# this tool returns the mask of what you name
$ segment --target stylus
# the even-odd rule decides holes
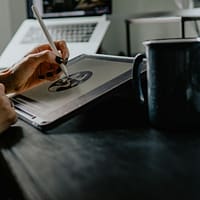
[[[32,5],[32,10],[35,15],[35,16],[37,19],[46,37],[54,53],[58,56],[60,56],[60,54],[57,49],[51,37],[51,36],[48,31],[46,26],[43,21],[36,6]],[[67,78],[69,75],[66,65],[63,63],[61,63],[60,66],[62,70],[66,76]]]

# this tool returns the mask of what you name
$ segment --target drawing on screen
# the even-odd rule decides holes
[[[69,75],[69,77],[63,77],[50,85],[48,89],[49,92],[57,92],[69,89],[77,86],[82,83],[86,81],[91,77],[93,73],[90,71],[83,71],[79,72]]]

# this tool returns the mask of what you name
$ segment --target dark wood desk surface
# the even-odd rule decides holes
[[[62,124],[52,129],[45,132],[41,132],[19,120],[17,124],[8,130],[6,134],[2,135],[0,139],[1,155],[1,173],[4,178],[1,190],[12,188],[6,193],[11,196],[9,199],[48,200],[64,200],[68,199],[72,200],[133,199],[199,199],[200,195],[199,187],[200,183],[200,131],[196,130],[192,131],[179,132],[161,131],[149,127],[144,114],[140,107],[134,103],[134,99],[130,99],[125,95],[115,95],[110,98],[96,105],[92,109],[74,117]]]

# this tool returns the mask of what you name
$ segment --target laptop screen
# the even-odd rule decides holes
[[[111,14],[112,10],[112,0],[27,0],[27,10],[28,18],[33,18],[33,15],[31,9],[31,5],[34,3],[36,5],[40,12],[43,18],[65,17],[86,16],[94,16],[106,14]]]

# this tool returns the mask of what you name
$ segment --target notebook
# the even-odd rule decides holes
[[[100,99],[101,99],[107,95],[112,94],[112,91],[128,81],[131,80],[132,72],[133,58],[128,57],[112,56],[99,54],[91,55],[83,54],[70,60],[68,66],[69,73],[72,80],[70,85],[66,81],[64,76],[53,82],[48,82],[27,91],[21,94],[12,97],[12,101],[14,102],[16,111],[19,117],[39,129],[47,129],[81,112],[85,109],[90,107]]]
[[[79,55],[84,53],[88,54],[92,54],[97,52],[109,26],[110,22],[107,18],[107,14],[111,14],[112,10],[112,4],[111,0],[93,0],[89,1],[85,0],[27,0],[27,14],[28,18],[22,23],[15,34],[12,39],[2,53],[0,59],[0,67],[3,68],[12,66],[16,62],[20,60],[26,53],[39,44],[44,43],[48,43],[42,32],[37,20],[33,16],[31,8],[33,2],[37,7],[49,31],[52,36],[53,40],[63,39],[67,41],[67,43],[70,53],[69,60]]]

